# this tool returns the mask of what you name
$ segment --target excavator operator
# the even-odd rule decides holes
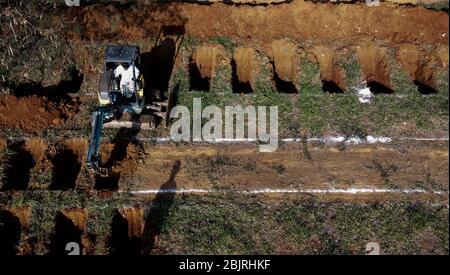
[[[135,92],[135,86],[139,91],[138,83],[136,80],[139,76],[139,71],[137,67],[133,65],[130,66],[128,63],[120,63],[114,71],[114,76],[117,78],[121,77],[120,78],[120,89],[122,93],[125,97],[130,98]],[[133,73],[133,69],[134,71],[134,76]]]

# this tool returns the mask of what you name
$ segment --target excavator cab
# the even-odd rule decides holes
[[[98,96],[100,106],[112,106],[118,107],[118,112],[126,112],[132,114],[141,114],[144,108],[145,98],[144,93],[145,85],[143,75],[139,72],[140,62],[140,54],[139,47],[135,46],[111,45],[107,47],[105,54],[105,69],[101,77],[99,83]],[[132,71],[133,87],[123,89],[120,84],[121,81],[120,76],[115,76],[115,71],[120,66],[125,66]]]

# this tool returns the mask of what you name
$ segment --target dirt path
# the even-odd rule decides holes
[[[350,189],[354,188],[399,189],[416,189],[448,191],[448,142],[418,143],[414,145],[406,143],[399,145],[337,147],[324,145],[304,145],[300,143],[283,145],[277,152],[269,154],[259,153],[257,146],[241,145],[213,146],[209,145],[189,146],[179,146],[161,145],[151,148],[148,155],[133,175],[135,183],[131,190],[157,190],[169,182],[173,183],[171,188],[184,189],[218,189],[242,191],[246,190],[279,189]]]

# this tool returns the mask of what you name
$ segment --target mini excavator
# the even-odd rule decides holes
[[[131,117],[141,119],[145,117],[149,128],[155,127],[160,120],[165,120],[168,124],[171,106],[173,105],[171,91],[165,100],[155,98],[156,93],[147,87],[142,73],[139,74],[141,57],[139,47],[126,45],[110,45],[106,48],[104,70],[100,77],[98,91],[99,107],[92,113],[91,122],[92,129],[86,161],[87,167],[90,171],[103,177],[108,177],[112,167],[102,167],[101,159],[99,156],[101,141],[102,131],[105,125],[110,124],[114,124],[116,128],[142,127],[140,122],[130,124],[123,120]],[[131,88],[121,87],[121,76],[116,76],[116,69],[122,65],[130,69],[132,75]]]

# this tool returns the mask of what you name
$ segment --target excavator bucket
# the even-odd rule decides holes
[[[110,168],[97,167],[94,171],[95,173],[101,177],[105,177],[105,178],[109,177],[110,173],[112,169]]]

